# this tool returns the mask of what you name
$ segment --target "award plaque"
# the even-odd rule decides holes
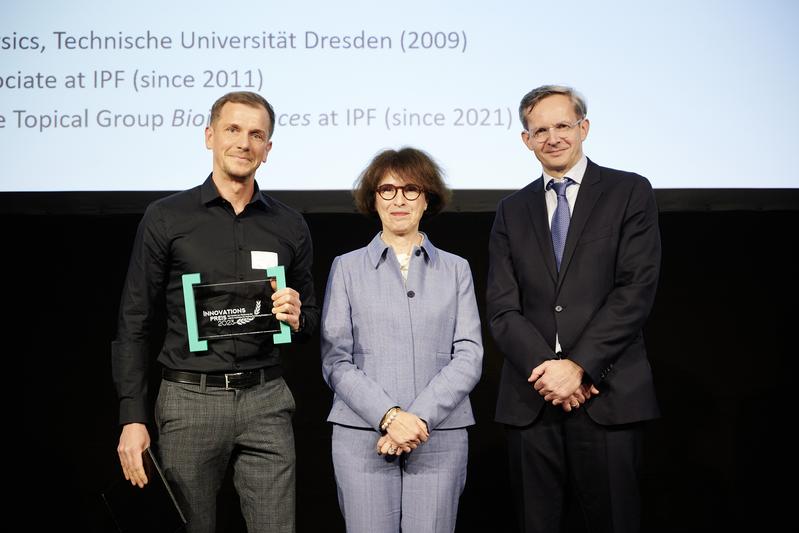
[[[208,350],[208,340],[227,338],[245,335],[271,333],[275,344],[287,343],[291,341],[290,329],[288,325],[277,320],[271,312],[272,306],[271,296],[273,292],[271,283],[274,279],[277,289],[285,288],[285,275],[283,266],[275,266],[267,269],[267,277],[256,280],[207,284],[203,284],[199,273],[184,274],[182,278],[189,348],[191,352]]]

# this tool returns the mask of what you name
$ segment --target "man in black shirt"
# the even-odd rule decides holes
[[[205,132],[206,145],[213,153],[213,171],[202,185],[153,202],[146,210],[136,236],[121,300],[117,337],[112,345],[112,371],[120,402],[121,433],[118,452],[124,475],[131,483],[143,487],[148,481],[142,467],[141,452],[151,444],[147,424],[153,422],[148,409],[149,342],[159,305],[166,304],[166,335],[157,360],[164,367],[155,410],[159,454],[163,465],[187,507],[189,533],[215,531],[216,497],[229,463],[234,467],[234,482],[249,532],[294,532],[294,445],[291,418],[296,404],[281,375],[279,353],[270,333],[224,336],[205,341],[204,350],[191,351],[182,276],[188,273],[199,273],[204,285],[265,279],[267,267],[284,266],[287,288],[276,290],[272,296],[272,314],[290,327],[293,336],[307,336],[318,326],[319,316],[311,274],[312,245],[308,227],[300,214],[263,193],[254,179],[256,171],[269,155],[275,116],[271,105],[259,95],[249,92],[232,92],[220,98],[212,106],[210,123]]]

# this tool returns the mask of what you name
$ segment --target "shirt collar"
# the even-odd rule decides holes
[[[584,153],[579,161],[563,175],[573,180],[576,184],[580,184],[586,171],[587,165],[587,158]],[[544,182],[544,190],[547,190],[548,183],[554,179],[556,179],[545,172],[543,172]]]
[[[209,175],[201,186],[201,202],[206,206],[214,203],[221,202],[223,199],[219,193],[212,179],[212,174]],[[255,181],[253,197],[248,204],[262,209],[267,211],[271,206],[270,198],[260,190],[257,181]]]
[[[253,197],[250,203],[263,209],[268,210],[271,206],[271,201],[267,194],[261,191],[258,184],[256,179],[254,182],[254,188]]]
[[[384,258],[390,246],[382,240],[381,235],[382,232],[378,232],[372,240],[367,246],[367,253],[370,264],[377,268]],[[419,232],[423,235],[423,240],[420,246],[414,246],[414,249],[420,248],[425,255],[426,261],[433,265],[437,259],[438,251],[424,232]]]
[[[220,196],[216,187],[212,179],[212,174],[209,174],[204,182],[201,187],[201,201],[204,205],[208,205],[213,202],[217,202],[221,200],[221,196]]]

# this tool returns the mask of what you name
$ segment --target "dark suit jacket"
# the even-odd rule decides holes
[[[489,244],[490,262],[487,289],[487,312],[490,331],[504,358],[496,411],[496,421],[516,426],[532,423],[545,402],[527,380],[534,367],[554,356],[555,337],[557,331],[564,356],[578,363],[585,371],[585,380],[594,383],[601,392],[586,404],[585,409],[593,420],[602,425],[625,424],[659,417],[650,366],[646,355],[642,329],[654,301],[660,268],[660,242],[657,207],[650,183],[643,176],[598,166],[589,160],[573,210],[560,272],[556,268],[548,221],[542,177],[501,201],[498,206]]]

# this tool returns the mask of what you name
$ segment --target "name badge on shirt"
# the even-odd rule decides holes
[[[251,269],[268,269],[278,265],[278,254],[270,251],[255,251],[251,251]]]

